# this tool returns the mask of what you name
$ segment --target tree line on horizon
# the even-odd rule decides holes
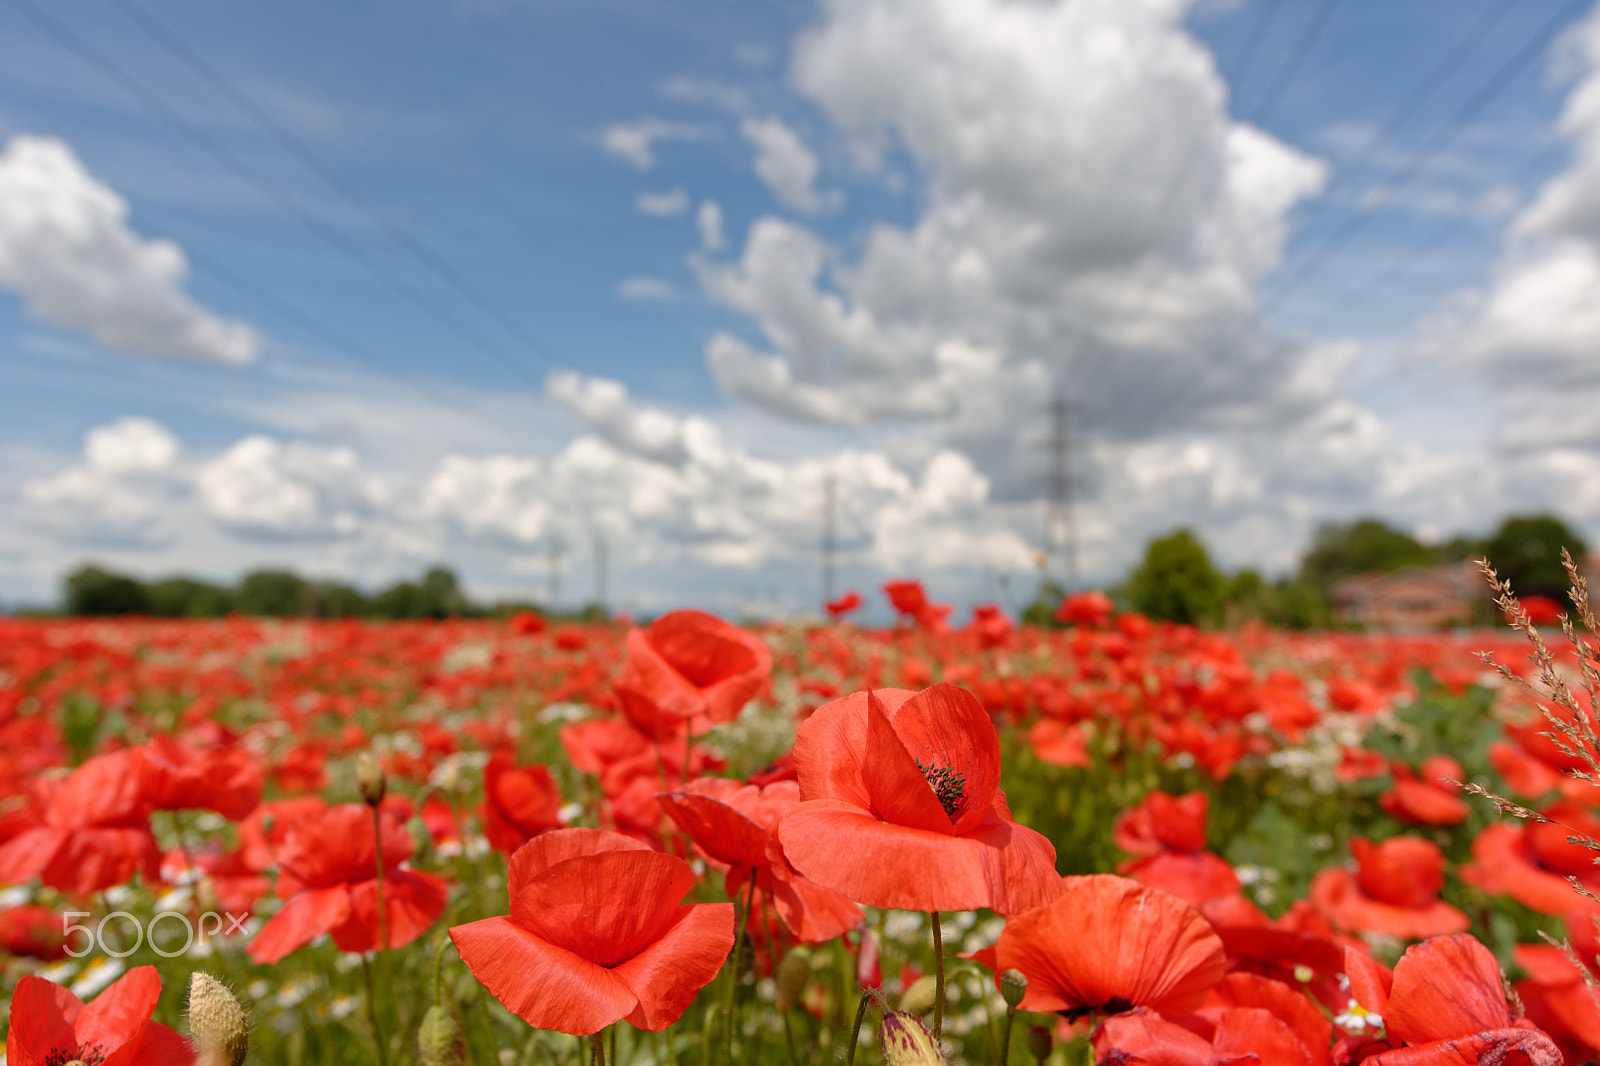
[[[1272,581],[1251,567],[1227,574],[1214,563],[1206,546],[1192,530],[1182,528],[1151,540],[1140,563],[1108,590],[1121,606],[1154,618],[1205,626],[1236,625],[1250,619],[1285,628],[1316,628],[1333,624],[1331,603],[1334,587],[1351,576],[1487,559],[1522,595],[1539,594],[1564,603],[1567,579],[1559,557],[1563,546],[1579,559],[1588,549],[1583,539],[1559,517],[1541,514],[1510,517],[1486,539],[1460,536],[1432,545],[1374,518],[1320,526],[1294,574]],[[400,581],[371,594],[341,582],[309,579],[283,569],[253,571],[233,586],[176,575],[148,582],[90,563],[70,573],[64,581],[61,614],[88,616],[139,614],[171,618],[208,618],[235,614],[272,617],[403,619],[504,616],[523,610],[558,615],[535,602],[474,603],[461,589],[455,572],[444,566],[433,566],[417,579]],[[1023,621],[1048,626],[1065,590],[1047,581],[1023,614]],[[603,606],[594,604],[558,616],[597,620],[607,617]]]

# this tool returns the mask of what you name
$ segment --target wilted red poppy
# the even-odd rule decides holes
[[[21,884],[38,877],[47,886],[77,896],[119,885],[141,873],[148,882],[158,880],[160,854],[148,825],[148,802],[144,794],[140,761],[132,752],[124,751],[92,757],[66,777],[38,778],[33,783],[30,807],[21,816],[29,826],[0,845],[0,884]]]
[[[682,609],[659,617],[647,630],[633,629],[627,635],[628,662],[616,691],[631,719],[689,721],[698,732],[713,723],[732,721],[747,702],[762,690],[772,669],[771,653],[758,635],[702,612]]]
[[[833,939],[862,921],[862,911],[842,895],[806,879],[788,861],[775,833],[783,814],[799,802],[799,785],[793,781],[779,781],[761,788],[722,778],[701,778],[688,784],[683,790],[657,797],[674,822],[712,859],[729,868],[725,884],[729,897],[735,897],[754,869],[757,889],[769,896],[790,932],[804,942],[821,942]]]
[[[1211,898],[1237,893],[1241,886],[1230,863],[1205,849],[1209,796],[1198,790],[1177,798],[1160,791],[1151,791],[1140,804],[1119,814],[1113,825],[1113,838],[1118,847],[1136,857],[1117,865],[1118,872],[1196,904]]]
[[[18,980],[11,999],[6,1047],[7,1066],[59,1066],[73,1060],[110,1066],[177,1066],[194,1062],[194,1051],[183,1037],[167,1026],[150,1020],[160,998],[161,983],[154,966],[137,966],[106,988],[87,1006],[66,988],[30,973]]]
[[[1436,844],[1415,836],[1397,836],[1375,844],[1361,836],[1352,838],[1349,846],[1359,868],[1353,873],[1343,866],[1322,870],[1314,876],[1309,893],[1311,901],[1336,925],[1351,932],[1378,932],[1407,940],[1464,932],[1471,922],[1461,911],[1437,898],[1444,881],[1444,855]]]
[[[1226,959],[1222,941],[1194,907],[1163,892],[1113,874],[1062,877],[1056,901],[1009,919],[995,946],[974,956],[1000,972],[1016,968],[1029,979],[1020,1010],[1064,1012],[1069,1018],[1091,1013],[1117,1014],[1141,1006],[1164,1012],[1190,1013],[1199,1008],[1211,987],[1225,975]]]
[[[733,904],[681,904],[695,880],[688,863],[620,834],[584,827],[543,833],[519,850],[508,863],[509,914],[453,927],[449,934],[475,977],[510,1011],[534,1027],[577,1035],[590,1034],[625,1017],[636,1029],[662,1030],[676,1021],[701,989],[716,976],[734,943]]]
[[[1525,1019],[1513,1015],[1507,1003],[1498,963],[1491,952],[1468,933],[1437,938],[1409,947],[1390,975],[1374,962],[1351,952],[1351,994],[1364,1009],[1382,1017],[1389,1040],[1404,1043],[1405,1050],[1386,1052],[1364,1060],[1377,1066],[1410,1066],[1414,1064],[1525,1063],[1529,1066],[1559,1066],[1562,1058],[1552,1039]]]
[[[1575,836],[1595,839],[1600,833],[1600,818],[1578,803],[1563,799],[1539,812],[1547,820],[1514,825],[1500,822],[1486,826],[1472,842],[1474,860],[1460,869],[1462,879],[1491,894],[1507,894],[1532,909],[1551,915],[1565,915],[1574,905],[1575,891],[1566,878],[1577,877],[1591,892],[1600,887],[1600,871],[1596,870],[1593,851],[1568,839]]]
[[[975,696],[944,682],[916,693],[898,688],[859,693],[825,704],[799,726],[794,752],[802,802],[786,812],[778,832],[789,861],[808,878],[866,905],[927,911],[989,909],[1012,915],[1051,900],[1058,889],[1054,848],[1041,834],[1013,822],[1000,786],[1000,750],[994,724]]]
[[[277,892],[288,899],[256,934],[248,952],[257,964],[272,964],[323,934],[330,934],[341,951],[366,951],[378,948],[377,865],[371,810],[361,804],[345,804],[303,815],[288,826],[275,855],[280,869]],[[413,839],[399,819],[380,811],[384,888],[385,933],[388,947],[402,947],[419,937],[442,914],[447,902],[447,884],[434,875],[402,868],[414,849]]]
[[[167,735],[159,735],[134,750],[143,763],[145,794],[153,810],[174,810],[197,809],[211,810],[235,822],[249,815],[260,802],[265,780],[265,769],[258,757],[243,748],[197,748],[184,744]]]
[[[511,753],[502,751],[493,754],[485,767],[483,817],[485,835],[493,848],[506,854],[512,853],[539,833],[561,827],[559,811],[562,804],[558,785],[548,767],[539,763],[517,768]]]

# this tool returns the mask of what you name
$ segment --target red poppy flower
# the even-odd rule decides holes
[[[1237,893],[1241,886],[1230,863],[1205,849],[1209,796],[1198,790],[1177,798],[1154,790],[1137,806],[1119,814],[1113,825],[1113,838],[1118,847],[1137,857],[1116,866],[1119,872],[1193,903]]]
[[[1504,741],[1495,741],[1488,746],[1487,753],[1491,766],[1506,784],[1508,792],[1528,800],[1540,800],[1559,787],[1566,780],[1558,769],[1549,765],[1517,745]]]
[[[1523,1001],[1529,1017],[1556,1039],[1580,1044],[1582,1049],[1575,1061],[1592,1057],[1596,1049],[1600,1049],[1600,1008],[1587,983],[1584,967],[1574,964],[1564,950],[1549,944],[1519,944],[1514,949],[1514,961],[1528,976],[1516,983],[1516,990]],[[1579,959],[1586,957],[1578,948]]]
[[[1424,760],[1416,775],[1403,763],[1395,763],[1392,768],[1396,779],[1391,787],[1378,797],[1379,806],[1391,816],[1409,825],[1454,825],[1466,820],[1470,809],[1461,797],[1459,787],[1445,783],[1445,778],[1461,781],[1465,775],[1459,762],[1447,755],[1436,755]]]
[[[1040,760],[1057,766],[1090,768],[1094,763],[1087,748],[1085,734],[1082,725],[1069,725],[1056,719],[1046,718],[1038,721],[1029,729],[1028,740],[1035,754]]]
[[[652,850],[630,837],[595,829],[573,827],[540,835],[517,852],[508,863],[509,914],[453,927],[449,934],[472,973],[502,1004],[532,1026],[576,1035],[591,1034],[624,1017],[637,1028],[660,1031],[675,1022],[702,988],[716,976],[734,943],[733,904],[680,904],[695,882],[693,872],[684,860]]]
[[[1404,1050],[1388,1051],[1363,1060],[1373,1066],[1410,1066],[1414,1064],[1525,1063],[1529,1066],[1559,1066],[1562,1058],[1552,1039],[1525,1019],[1513,1015],[1507,1003],[1498,964],[1490,951],[1468,933],[1437,938],[1409,947],[1390,975],[1380,965],[1351,952],[1351,992],[1363,1009],[1382,1016],[1389,1040],[1404,1043]]]
[[[1300,981],[1302,967],[1313,973],[1307,989],[1329,1008],[1342,1009],[1346,1001],[1337,981],[1344,972],[1344,948],[1359,942],[1335,934],[1328,922],[1308,900],[1297,900],[1282,917],[1274,921],[1242,895],[1214,897],[1196,906],[1221,938],[1227,952],[1230,972],[1253,973],[1287,983]]]
[[[367,951],[379,947],[376,866],[371,809],[359,804],[345,804],[304,815],[289,825],[275,855],[280,869],[277,892],[288,899],[256,934],[248,952],[257,964],[272,964],[323,934],[330,934],[341,951]],[[412,855],[414,841],[401,822],[386,812],[380,812],[384,882],[385,933],[388,947],[402,947],[419,937],[442,914],[447,902],[447,884],[435,875],[404,869],[400,864]]]
[[[160,855],[148,824],[148,807],[138,756],[127,750],[90,758],[66,777],[35,779],[30,806],[23,816],[28,827],[0,845],[0,884],[22,884],[38,876],[45,885],[78,896],[124,883],[139,873],[148,881],[158,880]]]
[[[631,719],[688,721],[700,732],[713,723],[732,721],[747,702],[762,690],[772,669],[771,653],[758,635],[702,612],[682,609],[660,617],[647,630],[633,629],[627,635],[628,662],[616,691]]]
[[[1443,884],[1444,855],[1438,846],[1419,837],[1397,836],[1375,844],[1361,837],[1352,838],[1349,845],[1359,868],[1353,873],[1343,866],[1320,871],[1313,879],[1309,894],[1311,901],[1337,926],[1352,932],[1378,932],[1407,940],[1464,932],[1471,921],[1459,910],[1436,897]]]
[[[0,911],[0,951],[11,955],[36,958],[47,961],[61,958],[65,953],[62,916],[45,907],[36,905],[24,905]]]
[[[485,835],[494,849],[510,855],[539,833],[560,827],[559,810],[562,804],[558,785],[548,767],[540,763],[518,768],[511,753],[503,751],[493,754],[485,767],[483,817]]]
[[[828,602],[825,606],[830,617],[837,620],[857,610],[862,606],[863,600],[859,592],[852,590],[846,592],[838,598]]]
[[[975,696],[946,682],[916,693],[897,689],[862,692],[826,704],[799,726],[794,752],[802,802],[786,812],[778,832],[788,859],[803,875],[862,904],[928,911],[987,908],[1012,915],[1049,901],[1058,890],[1054,848],[1041,834],[1013,822],[1000,785],[1000,751],[994,724]]]
[[[1054,618],[1058,623],[1079,625],[1096,628],[1103,628],[1108,624],[1115,610],[1115,605],[1108,595],[1096,590],[1090,590],[1065,596],[1055,612]]]
[[[729,897],[735,897],[754,869],[757,888],[769,897],[791,933],[806,943],[832,940],[862,921],[862,911],[841,894],[816,884],[799,874],[787,860],[775,832],[784,813],[799,802],[799,785],[793,781],[779,781],[761,788],[722,778],[700,778],[686,786],[684,790],[658,796],[659,802],[676,823],[712,860],[729,868],[725,884]]]
[[[1114,875],[1062,877],[1056,901],[1009,919],[992,951],[992,964],[997,973],[1016,968],[1029,979],[1020,1010],[1067,1012],[1069,1016],[1091,1012],[1115,1014],[1141,1006],[1165,1013],[1191,1013],[1200,1007],[1210,989],[1225,975],[1226,957],[1222,941],[1194,907],[1165,893]]]
[[[265,768],[254,754],[242,748],[201,749],[188,746],[167,735],[158,735],[146,744],[134,749],[143,764],[145,794],[153,810],[205,809],[214,811],[233,821],[245,818],[259,804],[264,786]]]
[[[1559,801],[1541,812],[1551,821],[1518,825],[1496,823],[1485,827],[1472,842],[1473,861],[1459,868],[1461,879],[1490,894],[1507,894],[1529,908],[1550,915],[1563,915],[1574,907],[1577,896],[1567,878],[1574,875],[1592,891],[1600,889],[1600,875],[1593,862],[1594,853],[1567,840],[1574,835],[1594,837],[1600,833],[1600,819],[1583,807],[1571,801]]]
[[[19,979],[11,999],[6,1047],[7,1066],[54,1066],[76,1060],[107,1066],[173,1066],[194,1062],[194,1052],[186,1040],[169,1027],[150,1020],[160,998],[161,984],[153,965],[134,968],[107,987],[87,1006],[65,987],[31,974]]]

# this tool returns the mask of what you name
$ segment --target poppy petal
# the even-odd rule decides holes
[[[869,697],[866,753],[862,761],[863,782],[872,802],[872,810],[883,820],[894,824],[936,833],[951,834],[954,829],[954,820],[936,794],[927,777],[896,732],[881,704]]]
[[[677,918],[678,904],[693,887],[695,875],[687,862],[674,856],[651,850],[626,850],[568,859],[526,882],[511,902],[509,919],[550,943],[606,967],[618,966],[660,938]]]
[[[443,880],[431,874],[399,869],[386,873],[384,885],[385,934],[390,948],[405,947],[426,932],[443,912],[447,904],[448,887]],[[332,931],[335,942],[341,951],[368,951],[378,948],[377,897],[377,881],[373,879],[350,885],[350,915],[347,921]]]
[[[863,783],[861,765],[867,748],[867,714],[868,692],[857,692],[822,705],[798,726],[794,750],[794,761],[802,800],[835,800],[847,802],[864,809],[871,808],[871,799]],[[916,693],[906,689],[877,689],[871,693],[890,714]]]
[[[1331,1060],[1328,1052],[1333,1036],[1332,1024],[1309,996],[1279,981],[1249,973],[1231,973],[1210,991],[1202,1014],[1217,1021],[1218,1034],[1213,1040],[1219,1050],[1224,1050],[1221,1019],[1239,1007],[1267,1011],[1285,1026],[1304,1049],[1315,1066],[1324,1066]],[[1247,1043],[1231,1042],[1227,1047],[1239,1050],[1249,1050]],[[1245,1019],[1235,1018],[1232,1024],[1237,1032]]]
[[[1533,1066],[1561,1066],[1563,1057],[1553,1040],[1545,1033],[1535,1029],[1510,1028],[1480,1032],[1459,1038],[1389,1051],[1362,1060],[1364,1066],[1477,1066],[1481,1064],[1518,1062]]]
[[[900,706],[889,718],[895,732],[913,759],[928,767],[947,768],[962,775],[962,794],[953,819],[958,832],[965,832],[986,817],[990,799],[1000,780],[1001,764],[998,738],[992,719],[979,700],[968,691],[950,683],[939,683],[924,689]]]
[[[657,1032],[674,1024],[704,986],[716,977],[734,944],[734,908],[732,903],[681,905],[676,921],[652,944],[611,971],[631,989],[639,1003],[626,1019],[636,1028]]]
[[[173,1029],[159,1022],[151,1021],[145,1029],[133,1059],[136,1066],[196,1066],[195,1046],[186,1038]]]
[[[785,924],[798,940],[808,943],[823,943],[843,934],[847,930],[853,928],[862,920],[863,912],[845,896],[799,875],[774,865],[772,897],[775,908]]]
[[[1388,1016],[1388,1001],[1393,982],[1393,972],[1368,954],[1346,947],[1345,952],[1345,971],[1349,977],[1351,998],[1368,1012],[1384,1017]]]
[[[1388,1032],[1413,1045],[1455,1039],[1478,1031],[1507,1028],[1511,1023],[1498,964],[1493,954],[1474,937],[1464,935],[1436,938],[1409,948],[1396,966],[1387,1010],[1384,1014]]]
[[[9,1063],[20,1064],[30,1057],[42,1066],[47,1055],[56,1048],[76,1044],[74,1022],[84,1008],[82,1002],[65,987],[32,974],[22,976],[14,988],[10,1004],[7,1054]]]
[[[1043,836],[1025,827],[996,819],[968,836],[953,836],[883,822],[869,812],[844,802],[807,801],[791,809],[779,827],[780,841],[791,864],[808,879],[868,906],[928,911],[988,908],[1011,915],[1051,900],[1060,882],[1054,868],[1055,849]]]
[[[747,867],[765,866],[768,835],[764,828],[725,801],[711,796],[684,791],[657,795],[658,802],[675,823],[712,859],[730,866]],[[746,786],[752,793],[759,790]]]
[[[293,896],[265,923],[252,940],[249,950],[250,958],[257,964],[268,965],[276,962],[323,934],[331,933],[349,919],[351,906],[348,887],[341,883],[330,887],[307,889]]]
[[[94,998],[77,1017],[74,1026],[77,1043],[83,1047],[98,1047],[105,1053],[104,1066],[121,1066],[134,1061],[147,1026],[160,998],[161,982],[155,967],[147,965],[131,969]]]
[[[1118,865],[1118,872],[1197,905],[1211,898],[1230,896],[1240,891],[1241,885],[1231,864],[1217,855],[1204,851],[1193,852],[1166,851]]]
[[[629,1015],[638,1003],[629,986],[609,970],[542,940],[502,915],[450,928],[450,936],[474,977],[506,1008],[536,1029],[547,1029],[575,1035],[589,1035]]]
[[[1266,1009],[1240,1007],[1225,1010],[1219,1015],[1211,1044],[1219,1057],[1253,1055],[1261,1066],[1311,1066],[1316,1061],[1311,1052],[1284,1021]]]
[[[514,900],[524,885],[553,865],[573,858],[615,851],[651,850],[649,845],[623,834],[589,827],[573,827],[544,833],[525,844],[513,854],[508,863],[508,886],[510,898]]]
[[[52,827],[37,827],[23,832],[0,845],[0,884],[15,885],[24,884],[40,876],[66,841],[69,832]]]
[[[1161,1017],[1159,1013],[1141,1008],[1109,1017],[1096,1029],[1092,1037],[1095,1060],[1099,1062],[1120,1062],[1135,1066],[1216,1066],[1217,1056],[1211,1043],[1198,1035]]]
[[[1085,1007],[1100,1009],[1119,1000],[1130,1006],[1148,1006],[1160,1012],[1191,1012],[1201,1006],[1209,989],[1221,979],[1227,966],[1223,943],[1202,916],[1189,904],[1133,881],[1109,874],[1062,878],[1062,893],[1056,901],[1009,920],[996,945],[998,969],[1019,969],[1030,981],[1020,1008],[1032,1011],[1070,1010]]]

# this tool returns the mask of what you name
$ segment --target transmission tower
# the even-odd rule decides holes
[[[548,590],[551,610],[561,600],[561,570],[565,544],[564,540],[559,532],[553,531],[549,536],[546,543]]]
[[[1073,471],[1073,455],[1074,439],[1071,429],[1071,419],[1078,409],[1077,405],[1067,399],[1064,390],[1059,390],[1047,406],[1051,421],[1051,432],[1048,444],[1051,459],[1041,553],[1047,575],[1051,559],[1059,553],[1064,562],[1063,578],[1068,589],[1076,586],[1078,561],[1077,530],[1073,505],[1074,476]]]
[[[602,533],[597,530],[593,534],[593,546],[595,570],[595,602],[600,608],[602,612],[606,612],[607,583],[609,558],[607,541]]]

